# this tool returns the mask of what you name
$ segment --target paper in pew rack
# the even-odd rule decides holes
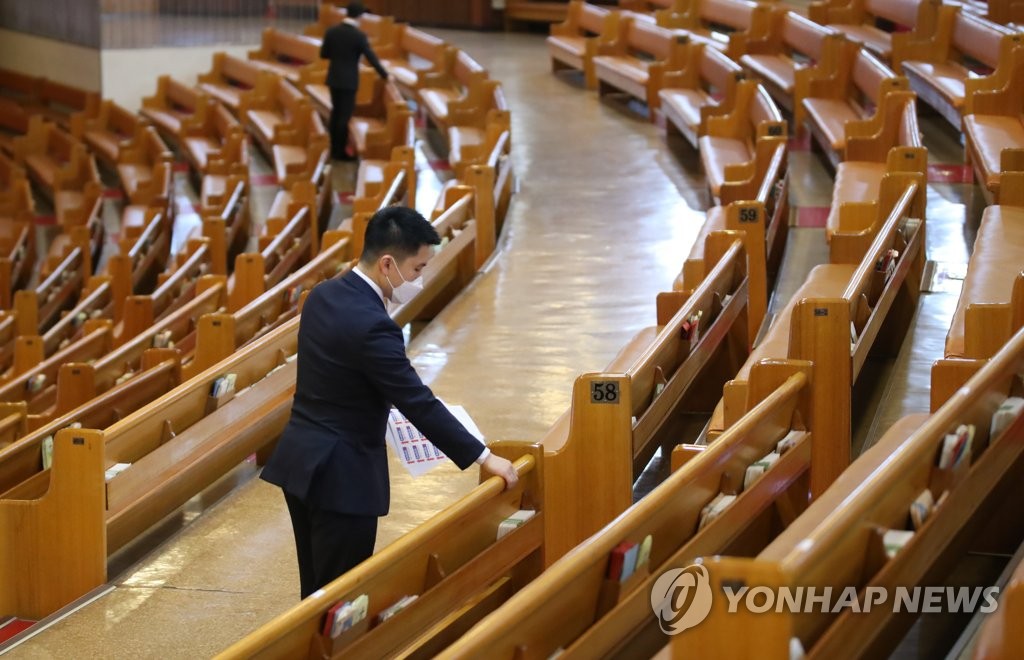
[[[397,409],[392,408],[389,415],[386,433],[386,440],[399,459],[404,468],[414,477],[419,477],[446,461],[447,457],[436,447]],[[483,442],[483,436],[474,422],[462,406],[446,404],[442,401],[447,408],[470,433]]]

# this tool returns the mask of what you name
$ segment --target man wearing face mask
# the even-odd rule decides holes
[[[402,305],[422,289],[421,274],[441,240],[432,225],[413,209],[391,206],[376,213],[367,225],[363,252],[357,266],[346,275],[316,285],[304,303],[299,328],[296,385],[290,420],[260,478],[283,488],[296,540],[302,599],[369,557],[373,552],[378,518],[388,513],[390,492],[385,436],[388,414],[392,404],[463,470],[477,462],[485,472],[502,477],[510,488],[518,481],[510,461],[494,455],[456,420],[417,375],[406,354],[402,331],[387,313],[387,300]]]

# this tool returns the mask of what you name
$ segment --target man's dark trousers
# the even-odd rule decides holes
[[[378,517],[349,515],[313,508],[295,496],[285,493],[285,498],[292,521],[296,544],[300,577],[301,598],[304,599],[371,556],[375,545]]]
[[[331,87],[330,90],[332,103],[332,107],[329,124],[329,129],[331,140],[332,157],[336,159],[346,158],[346,150],[349,132],[349,122],[355,108],[356,90]]]

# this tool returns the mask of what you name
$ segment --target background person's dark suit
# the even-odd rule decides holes
[[[356,27],[345,21],[330,28],[325,32],[320,51],[320,57],[329,61],[326,83],[330,90],[332,102],[332,109],[329,122],[332,154],[333,158],[344,158],[348,137],[348,124],[353,113],[359,81],[358,65],[361,57],[365,56],[381,77],[387,79],[387,73],[370,46],[366,35]]]
[[[312,290],[304,305],[299,326],[296,389],[289,422],[261,478],[283,488],[295,530],[303,598],[372,555],[378,517],[388,513],[390,496],[387,452],[384,436],[391,403],[463,470],[481,456],[484,446],[461,425],[423,383],[407,358],[402,332],[388,314],[382,300],[367,282],[351,271],[346,276],[321,283]]]

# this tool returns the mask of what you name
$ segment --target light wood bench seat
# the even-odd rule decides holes
[[[920,35],[929,36],[936,27],[938,10],[942,3],[931,0],[867,0],[855,3],[848,3],[843,0],[821,0],[811,3],[808,9],[808,15],[811,20],[839,31],[851,40],[862,44],[875,55],[886,61],[891,58],[893,46],[893,32],[884,30],[876,25],[879,19],[899,28],[909,29]]]
[[[382,64],[399,87],[408,94],[415,94],[421,83],[422,77],[448,70],[456,55],[455,49],[439,38],[405,24],[396,26],[397,37],[391,44],[383,44],[375,51]]]
[[[239,108],[242,96],[247,91],[255,87],[261,70],[252,61],[235,57],[222,52],[218,52],[213,55],[211,71],[199,75],[197,86],[199,90],[221,103],[231,111],[235,116],[239,116]]]
[[[109,100],[104,100],[93,114],[84,112],[73,115],[70,121],[71,132],[74,137],[82,142],[105,164],[112,169],[116,168],[118,154],[122,143],[131,140],[137,133],[140,121],[138,115]]]
[[[208,109],[208,98],[201,92],[165,74],[157,79],[157,89],[154,95],[143,99],[140,115],[153,124],[163,137],[173,144],[180,144],[183,128],[191,121],[203,121],[203,114]]]
[[[682,136],[696,149],[706,117],[729,112],[734,108],[737,81],[743,76],[740,67],[719,51],[700,42],[691,42],[682,47],[685,52],[679,57],[683,65],[677,70],[669,71],[664,74],[661,87],[658,92],[668,134]]]
[[[298,83],[303,71],[312,68],[325,68],[327,64],[320,59],[320,39],[291,33],[275,28],[267,28],[263,31],[260,49],[249,51],[248,58],[256,67],[282,77],[293,83]]]
[[[593,65],[593,57],[602,50],[602,46],[615,40],[618,36],[621,14],[592,4],[583,0],[570,0],[565,21],[561,23],[553,23],[546,41],[553,71],[571,69],[583,72],[586,88],[591,89],[598,87]]]
[[[685,58],[689,36],[658,26],[651,22],[631,17],[623,19],[623,25],[618,38],[603,49],[603,54],[594,56],[593,60],[599,95],[616,90],[624,92],[646,103],[654,120],[654,111],[660,108],[659,90],[665,86],[664,78],[666,73],[681,69],[684,62],[691,61]]]

